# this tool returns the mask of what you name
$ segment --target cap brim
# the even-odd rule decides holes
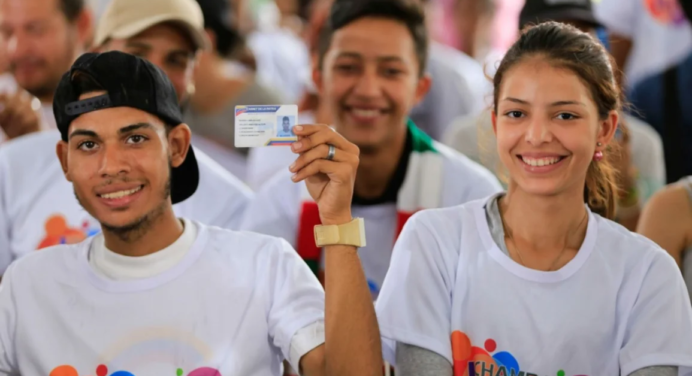
[[[181,165],[176,168],[173,168],[171,174],[171,199],[173,204],[179,203],[189,198],[195,193],[199,183],[199,169],[193,147],[190,145],[185,161]]]
[[[601,23],[596,19],[592,11],[585,9],[557,9],[549,11],[520,18],[520,29],[522,29],[526,26],[550,21],[563,22],[582,22],[590,25],[594,27],[602,27]]]
[[[153,26],[167,22],[173,23],[182,28],[190,38],[195,45],[195,49],[207,49],[208,47],[206,39],[202,31],[197,29],[195,26],[175,15],[169,14],[160,14],[155,16],[140,20],[117,28],[107,35],[100,36],[100,40],[96,40],[95,43],[98,46],[106,42],[107,39],[125,39],[130,38],[140,33]]]

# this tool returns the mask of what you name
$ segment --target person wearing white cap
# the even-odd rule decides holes
[[[31,134],[6,143],[0,150],[0,275],[11,262],[36,250],[59,244],[75,243],[101,231],[98,222],[81,207],[74,196],[72,186],[66,181],[59,163],[55,156],[55,145],[61,136],[56,130]],[[195,0],[114,0],[100,22],[95,38],[97,44],[105,44],[112,49],[120,49],[143,56],[163,69],[174,84],[179,102],[186,97],[185,88],[192,72],[194,55],[201,48],[206,47],[201,12]],[[174,206],[177,215],[218,227],[236,230],[253,193],[240,181],[200,150],[196,150],[200,173],[199,187],[190,199]],[[14,17],[29,17],[18,11],[24,8],[18,7]],[[112,35],[123,37],[133,35],[127,39],[115,39]],[[23,0],[4,0],[10,2]],[[69,68],[70,61],[64,70]]]

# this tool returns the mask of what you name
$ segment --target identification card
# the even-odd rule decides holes
[[[298,105],[265,105],[259,106],[251,105],[249,106],[236,106],[235,111],[235,147],[240,148],[271,146],[286,146],[291,144],[297,140],[297,136],[293,133],[293,128],[296,124],[298,117]]]

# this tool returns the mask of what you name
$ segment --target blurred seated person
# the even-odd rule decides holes
[[[692,105],[692,94],[689,89],[692,85],[692,50],[687,57],[679,63],[641,80],[638,84],[635,84],[630,92],[630,99],[634,109],[632,115],[637,116],[653,126],[663,140],[667,178],[667,183],[674,183],[687,176],[692,175],[692,123],[692,113],[688,110]],[[680,0],[681,8],[688,19],[692,19],[692,2],[687,0]],[[690,38],[692,36],[692,30],[688,30]]]
[[[692,53],[692,28],[678,4],[678,0],[603,0],[593,2],[595,15],[599,22],[607,28],[608,32],[610,51],[619,67],[617,71],[624,72],[622,76],[618,77],[623,87],[631,89],[644,79],[682,61],[688,54]]]
[[[198,64],[194,73],[195,85],[188,88],[192,95],[185,112],[185,121],[192,126],[195,138],[193,142],[224,167],[242,180],[246,178],[246,167],[247,149],[235,149],[234,144],[235,105],[266,105],[283,104],[283,99],[272,90],[259,84],[251,68],[239,63],[229,64],[229,57],[241,55],[248,59],[243,36],[229,23],[229,4],[224,0],[197,0],[203,12],[206,31],[214,48],[202,51],[199,55]]]
[[[299,32],[300,27],[299,23],[304,21],[294,14],[295,6],[291,3],[295,0],[285,1],[265,1],[256,5],[258,21],[256,27],[246,33],[247,45],[256,58],[257,76],[261,83],[281,91],[281,95],[285,98],[285,104],[297,104],[306,89],[306,83],[310,78],[310,63],[309,50]],[[250,0],[226,0],[241,8],[249,7]]]
[[[635,230],[641,207],[654,193],[665,185],[665,169],[662,142],[657,133],[647,124],[631,116],[625,115],[620,125],[620,130],[617,135],[622,151],[622,157],[619,162],[619,185],[621,189],[617,215],[618,222],[631,230]],[[443,139],[444,143],[459,151],[493,171],[502,179],[501,163],[497,154],[489,109],[477,114],[457,119]],[[596,38],[596,30],[600,25],[593,15],[590,2],[555,4],[547,0],[527,0],[521,13],[519,25],[522,29],[528,25],[552,20],[571,24],[590,34]]]
[[[692,176],[688,176],[658,192],[654,195],[644,208],[637,228],[637,232],[652,240],[664,249],[676,260],[682,271],[687,286],[692,298]]]

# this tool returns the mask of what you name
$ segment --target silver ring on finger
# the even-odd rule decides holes
[[[327,156],[325,159],[330,161],[334,159],[336,149],[334,145],[328,145],[329,147]]]

